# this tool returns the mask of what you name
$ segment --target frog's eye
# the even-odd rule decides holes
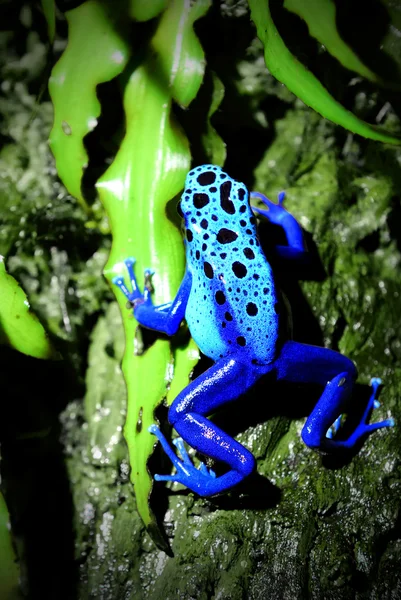
[[[183,212],[181,208],[181,204],[179,201],[176,208],[178,214],[183,218],[184,216]]]

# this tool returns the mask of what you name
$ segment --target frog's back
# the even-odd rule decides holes
[[[181,210],[185,219],[186,235],[187,269],[192,273],[192,287],[186,311],[186,319],[192,335],[203,353],[215,360],[231,354],[245,353],[249,359],[261,364],[268,364],[274,360],[278,338],[278,302],[271,268],[264,255],[257,237],[254,217],[249,204],[249,195],[245,186],[231,178],[217,166],[205,165],[189,172],[181,202]]]

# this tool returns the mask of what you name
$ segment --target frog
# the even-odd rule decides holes
[[[279,260],[294,262],[303,261],[308,253],[302,228],[294,216],[284,206],[285,192],[279,193],[277,202],[270,201],[263,193],[249,191],[245,185],[231,177],[218,165],[204,164],[189,171],[178,208],[182,218],[186,259],[186,270],[175,299],[166,304],[155,306],[152,301],[151,270],[146,268],[144,290],[140,290],[135,273],[135,259],[131,257],[124,261],[130,283],[120,274],[112,280],[125,296],[136,320],[142,326],[170,336],[176,335],[184,319],[192,336],[202,353],[214,361],[211,366],[187,385],[170,405],[167,419],[179,436],[173,440],[177,453],[157,425],[150,425],[149,432],[157,437],[175,469],[175,474],[155,474],[155,481],[176,481],[204,498],[231,490],[256,470],[256,462],[252,453],[207,417],[246,393],[265,375],[273,374],[278,381],[321,385],[321,395],[302,428],[301,437],[308,447],[324,454],[351,450],[374,431],[395,425],[392,418],[370,424],[371,412],[380,405],[376,397],[382,381],[376,377],[371,380],[372,391],[360,420],[345,440],[339,433],[343,416],[350,401],[358,370],[353,361],[335,350],[301,343],[292,339],[282,311],[283,302],[272,268],[263,251],[258,235],[256,215],[282,230],[286,243],[275,246],[274,253]],[[183,441],[206,458],[225,463],[229,469],[219,475],[202,461],[196,467]],[[260,199],[264,208],[251,207],[251,199]]]

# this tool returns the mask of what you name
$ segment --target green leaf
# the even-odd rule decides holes
[[[55,35],[55,0],[41,0],[42,9],[47,22],[48,30],[48,34],[50,42],[53,43]]]
[[[182,190],[191,159],[188,142],[175,119],[172,110],[172,100],[185,107],[196,95],[203,80],[204,66],[203,52],[193,29],[193,22],[207,11],[210,3],[203,1],[191,3],[186,0],[174,0],[162,15],[145,60],[130,76],[124,92],[124,107],[126,118],[126,134],[113,163],[97,183],[99,195],[108,215],[113,238],[112,250],[104,273],[109,282],[117,274],[127,275],[123,260],[131,255],[137,259],[135,269],[140,281],[144,268],[151,266],[154,270],[155,304],[164,303],[174,298],[183,276],[185,264],[184,249],[180,232],[167,216],[166,207]],[[148,427],[155,421],[154,410],[165,398],[169,388],[179,392],[188,384],[189,375],[193,368],[196,352],[192,344],[178,349],[172,347],[169,340],[159,339],[143,352],[141,345],[140,330],[120,291],[112,285],[121,309],[126,339],[126,346],[122,366],[128,392],[128,402],[125,435],[129,451],[131,479],[134,484],[138,510],[151,535],[157,535],[155,520],[148,503],[153,481],[147,469],[147,462],[155,444],[155,438],[149,434]]]
[[[265,62],[271,74],[284,84],[307,105],[311,107],[324,117],[359,135],[375,140],[393,144],[401,144],[401,138],[388,134],[380,129],[361,120],[335,100],[313,74],[301,64],[285,45],[272,19],[269,6],[269,0],[249,0],[252,17],[256,25],[258,35],[264,46]]]
[[[59,176],[70,194],[79,200],[83,206],[87,208],[86,202],[81,191],[81,182],[84,170],[88,163],[88,156],[83,141],[84,137],[96,127],[100,111],[100,104],[96,95],[96,87],[101,83],[111,80],[122,72],[129,58],[129,46],[118,32],[121,15],[118,2],[114,6],[114,13],[102,1],[90,0],[80,6],[66,13],[69,30],[69,36],[67,48],[53,69],[49,82],[49,90],[54,106],[54,122],[50,137],[50,145],[56,160],[56,165]]]
[[[177,396],[188,383],[190,374],[193,369],[196,365],[200,358],[200,352],[192,337],[189,342],[183,345],[173,349],[173,357],[174,376],[167,391],[166,402],[167,406],[170,406]]]
[[[130,16],[134,19],[141,22],[149,20],[157,16],[166,8],[167,4],[167,0],[130,0]]]
[[[376,83],[382,83],[381,78],[367,67],[354,52],[351,47],[342,40],[337,29],[336,22],[336,7],[333,0],[304,0],[300,3],[299,0],[284,0],[284,7],[288,10],[296,14],[304,20],[308,27],[310,34],[322,44],[323,44],[329,53],[333,56],[345,67]]]
[[[13,548],[9,525],[10,519],[6,503],[2,494],[0,492],[0,597],[6,600],[17,600],[21,598],[19,585],[20,571],[16,556]]]
[[[38,319],[30,310],[29,303],[25,294],[18,284],[15,279],[6,272],[3,257],[0,257],[0,343],[8,345],[23,353],[37,358],[46,359],[56,358],[56,354],[50,342],[44,329]]]
[[[203,50],[193,28],[194,21],[205,15],[210,5],[212,0],[197,0],[193,3],[189,0],[172,0],[161,18],[160,24],[150,44],[152,50],[155,54],[155,62],[150,62],[160,80],[161,86],[171,88],[171,95],[177,103],[186,108],[195,97],[202,82],[205,68],[205,62]]]
[[[226,145],[211,123],[211,118],[218,109],[223,99],[225,91],[224,86],[222,82],[215,73],[211,73],[213,89],[211,103],[207,115],[206,131],[202,136],[202,143],[209,161],[213,164],[223,166],[226,158]]]

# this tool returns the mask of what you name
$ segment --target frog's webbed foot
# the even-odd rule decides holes
[[[266,208],[267,209],[260,209],[256,207],[252,206],[252,210],[257,213],[268,218],[272,222],[279,224],[282,219],[288,214],[284,206],[285,194],[284,190],[278,193],[278,202],[276,203],[272,201],[263,194],[259,192],[251,191],[251,198],[257,198],[262,201]]]
[[[359,423],[355,424],[350,420],[351,431],[346,439],[338,434],[341,423],[341,415],[347,410],[358,371],[352,361],[342,354],[329,349],[289,341],[284,343],[279,357],[276,361],[276,367],[279,380],[283,379],[287,381],[302,381],[306,383],[314,383],[324,386],[322,393],[306,422],[302,430],[302,438],[306,445],[313,449],[326,453],[334,452],[338,449],[349,450],[353,448],[369,434],[384,427],[390,427],[394,425],[393,419],[387,419],[383,421],[369,424],[369,418],[372,410],[378,407],[377,394],[381,381],[377,378],[371,379],[372,392]],[[348,434],[344,427],[344,435]]]
[[[394,426],[394,421],[392,418],[374,423],[368,423],[369,418],[373,410],[380,407],[380,403],[377,398],[379,388],[382,383],[380,378],[375,377],[371,379],[372,392],[359,424],[356,428],[347,442],[352,445],[360,439],[381,428]],[[343,415],[340,415],[335,421],[326,433],[326,438],[335,440],[335,437],[341,425]]]
[[[154,272],[150,269],[145,269],[144,274],[144,292],[142,293],[139,288],[138,285],[134,270],[134,266],[136,262],[135,258],[130,257],[124,261],[130,281],[132,291],[129,290],[125,282],[125,278],[120,275],[113,278],[112,283],[118,287],[123,292],[127,299],[127,308],[134,309],[140,304],[146,304],[152,307],[151,293],[153,290],[151,279]]]
[[[150,425],[148,431],[156,436],[160,442],[165,452],[170,459],[177,472],[173,475],[164,475],[154,474],[155,481],[171,481],[179,483],[191,489],[192,491],[199,492],[200,487],[204,487],[208,481],[216,479],[214,471],[201,462],[199,468],[195,467],[185,448],[182,438],[177,438],[172,441],[181,455],[182,459],[177,456],[160,430],[156,425]]]
[[[259,192],[251,192],[251,198],[257,198],[261,200],[266,208],[262,209],[252,206],[252,210],[257,214],[266,217],[271,223],[281,227],[284,232],[287,239],[287,246],[281,245],[277,245],[275,249],[278,256],[284,259],[299,261],[303,261],[307,260],[307,251],[301,227],[294,217],[284,207],[285,192],[278,193],[278,201],[276,204]]]

